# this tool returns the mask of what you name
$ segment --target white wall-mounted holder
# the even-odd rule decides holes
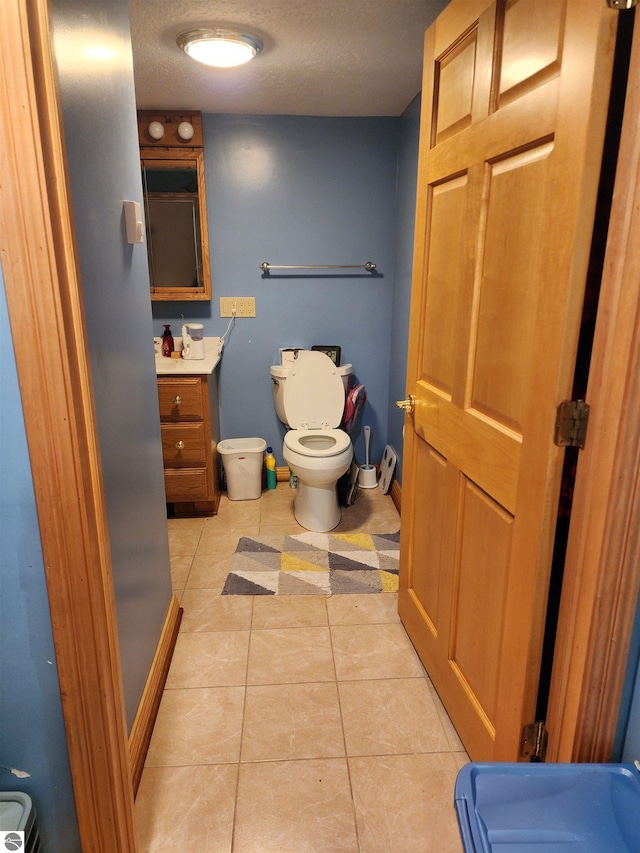
[[[137,201],[123,201],[124,208],[127,242],[130,244],[136,244],[143,243],[144,239],[144,226],[141,214],[141,205]]]

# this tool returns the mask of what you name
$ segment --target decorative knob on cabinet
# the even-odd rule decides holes
[[[176,442],[175,447],[179,450],[185,449],[184,448],[184,443],[182,440],[178,440],[180,441]]]
[[[177,405],[179,405],[181,402],[181,398],[180,396],[176,396],[173,400],[173,403]]]

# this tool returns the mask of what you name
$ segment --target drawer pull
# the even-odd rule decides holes
[[[184,448],[184,443],[182,440],[178,440],[180,441],[176,442],[175,447],[179,450],[185,449]]]
[[[173,402],[174,404],[179,405],[182,401],[180,396],[176,396],[173,400]]]

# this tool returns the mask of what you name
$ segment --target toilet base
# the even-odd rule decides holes
[[[341,522],[341,511],[338,501],[336,483],[324,485],[313,486],[306,484],[299,479],[297,491],[294,501],[294,515],[298,523],[304,528],[313,532],[327,532],[333,529]]]

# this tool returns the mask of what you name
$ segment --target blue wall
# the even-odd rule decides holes
[[[622,742],[622,761],[630,761],[640,760],[640,601],[639,601],[629,657],[628,670],[624,693],[622,698],[618,742]],[[619,746],[617,742],[615,758],[617,761]]]
[[[206,335],[220,335],[229,322],[219,317],[219,296],[255,296],[257,318],[237,320],[224,352],[220,372],[221,437],[261,436],[273,445],[280,466],[284,427],[279,423],[273,405],[269,366],[277,361],[279,346],[341,345],[343,362],[352,362],[358,380],[366,386],[368,400],[354,441],[358,458],[363,461],[362,425],[372,426],[372,459],[379,460],[387,437],[391,319],[393,308],[396,241],[396,186],[399,118],[341,118],[205,115],[204,119],[205,161],[213,294],[212,303],[153,303],[154,334],[161,334],[163,322],[171,322],[174,335],[179,333],[182,319],[203,321]],[[358,264],[370,260],[377,264],[378,276],[366,273],[311,275],[296,272],[263,277],[258,264]]]
[[[398,456],[395,474],[398,482],[402,483],[402,462],[404,413],[395,406],[396,401],[405,398],[408,336],[412,277],[415,216],[421,97],[417,95],[401,117],[398,156],[398,187],[397,192],[398,204],[396,242],[396,265],[394,279],[394,291],[391,327],[391,344],[388,412],[388,443],[393,447]]]
[[[80,850],[75,809],[67,751],[38,523],[20,396],[12,347],[6,345],[0,364],[0,481],[4,486],[0,490],[0,712],[0,791],[25,791],[33,800],[44,850],[64,849],[70,853]],[[11,342],[3,278],[0,270],[0,340]],[[11,769],[30,774],[21,779]]]
[[[104,485],[128,726],[133,722],[168,610],[171,590],[166,514],[146,247],[126,243],[123,213],[123,199],[142,201],[142,193],[127,0],[53,0],[51,5],[53,41],[58,77],[81,277]],[[90,60],[83,51],[88,33],[92,42],[113,52],[106,60]]]

